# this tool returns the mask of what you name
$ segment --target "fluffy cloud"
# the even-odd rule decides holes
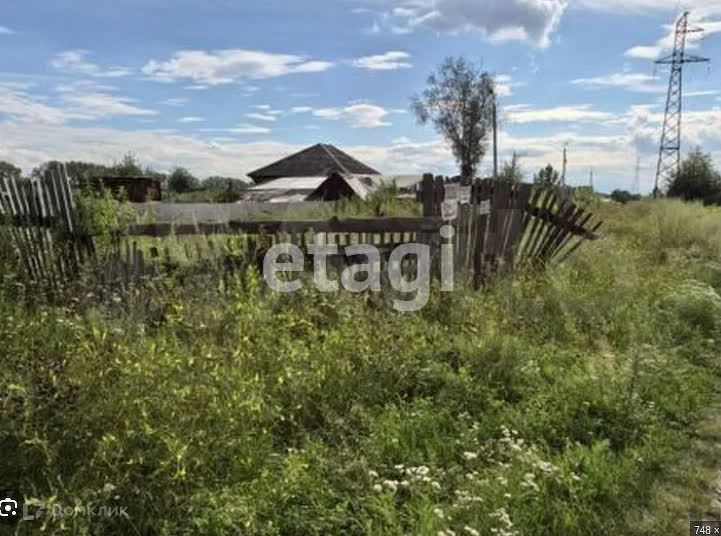
[[[511,75],[497,75],[494,77],[495,89],[496,95],[500,97],[508,97],[514,95],[514,88],[522,86],[526,84],[520,82],[515,82]]]
[[[583,78],[572,80],[571,84],[593,89],[600,89],[617,88],[640,93],[661,93],[665,92],[664,86],[658,84],[658,77],[639,73],[614,73],[608,75],[590,78]]]
[[[538,47],[545,48],[550,44],[550,38],[559,23],[566,8],[566,2],[562,0],[393,0],[388,2],[392,7],[385,11],[377,13],[374,28],[378,31],[385,29],[398,34],[410,33],[423,29],[446,33],[455,33],[477,31],[494,42],[515,41],[528,42]]]
[[[703,7],[693,11],[689,19],[690,26],[703,30],[702,32],[687,33],[686,49],[691,51],[699,48],[703,38],[716,33],[721,33],[721,21],[716,17],[721,16],[721,2],[709,2]],[[655,60],[673,51],[676,24],[664,26],[665,34],[652,45],[641,45],[632,47],[625,52],[626,57],[644,60]]]
[[[272,114],[254,113],[249,113],[245,115],[245,117],[252,120],[260,121],[273,122],[277,120],[277,116]]]
[[[260,112],[256,112],[248,113],[244,116],[248,119],[257,121],[268,122],[274,122],[284,113],[280,110],[273,109],[270,105],[265,104],[263,105],[257,105],[253,107]]]
[[[76,86],[62,86],[58,88],[60,104],[50,105],[47,98],[32,94],[23,89],[18,89],[4,84],[0,93],[0,114],[4,115],[17,122],[60,125],[75,120],[94,120],[111,117],[124,116],[150,116],[157,115],[155,111],[136,106],[136,100],[101,92],[78,92]]]
[[[79,74],[96,77],[105,78],[114,78],[123,77],[129,75],[131,71],[123,67],[113,67],[106,69],[102,69],[97,65],[88,61],[86,57],[90,54],[85,50],[69,50],[56,55],[51,61],[51,66],[55,69],[64,73]]]
[[[8,35],[16,33],[12,30],[4,26],[0,26],[0,35]]]
[[[209,139],[188,135],[179,135],[167,130],[126,131],[112,128],[97,128],[44,124],[27,116],[22,124],[11,121],[0,122],[0,159],[7,159],[27,170],[50,159],[110,162],[129,151],[139,155],[143,163],[165,171],[180,164],[200,176],[214,175],[241,176],[247,172],[301,149],[303,145],[261,141],[241,142],[234,136],[265,135],[271,133],[269,129],[248,124],[242,124],[230,129],[200,129],[196,132],[209,132]],[[614,133],[600,135],[574,130],[572,125],[559,131],[531,135],[516,135],[512,124],[500,131],[501,160],[509,158],[514,151],[521,156],[521,165],[528,177],[547,162],[560,167],[562,146],[569,143],[569,180],[571,184],[584,184],[588,182],[589,167],[594,167],[596,174],[596,184],[606,191],[616,188],[630,189],[638,153],[642,158],[642,185],[645,192],[653,186],[654,163],[663,113],[653,105],[634,106],[614,119]],[[415,140],[400,138],[388,143],[357,145],[342,145],[343,149],[385,173],[419,173],[426,172],[453,174],[458,169],[445,142],[440,139]],[[721,138],[721,109],[686,113],[687,126],[684,130],[684,148],[703,142],[706,150],[718,149]],[[487,156],[481,166],[481,174],[490,174],[490,160]],[[567,107],[562,107],[552,113],[552,117],[569,116],[559,112]],[[524,112],[516,106],[515,113]]]
[[[98,119],[107,117],[126,116],[149,116],[156,115],[157,111],[141,108],[135,105],[137,101],[133,99],[104,93],[64,93],[61,97],[63,101],[71,105],[70,111],[76,111],[84,116],[85,119]]]
[[[386,120],[388,115],[393,112],[376,105],[365,103],[357,103],[342,107],[332,107],[315,109],[307,107],[294,107],[295,113],[311,113],[316,117],[328,120],[344,120],[353,128],[361,128],[366,129],[390,126],[392,124]]]
[[[227,130],[227,132],[244,135],[265,135],[271,133],[271,129],[246,123],[244,124],[240,124],[233,128]]]
[[[181,80],[188,80],[194,82],[196,86],[212,86],[231,83],[244,79],[267,79],[295,73],[317,73],[330,69],[335,64],[325,61],[309,60],[303,56],[270,53],[261,51],[238,49],[226,49],[214,51],[190,50],[177,52],[170,60],[162,62],[151,60],[142,69],[143,73],[155,80],[163,82],[173,82]]]
[[[61,124],[71,119],[86,119],[85,115],[81,114],[73,114],[67,111],[57,107],[49,105],[35,97],[22,90],[12,89],[5,85],[0,93],[0,113],[11,118],[17,122],[25,122],[39,124]]]
[[[619,13],[646,14],[650,12],[669,12],[673,13],[679,11],[679,4],[665,0],[574,0],[570,3],[571,7]],[[712,15],[721,13],[721,3],[717,0],[687,0],[681,5],[686,9],[696,12],[702,16]]]
[[[170,98],[163,101],[161,101],[161,104],[168,106],[177,107],[182,106],[188,103],[188,99],[186,98]]]
[[[610,113],[594,110],[591,105],[560,106],[551,108],[541,109],[537,109],[527,105],[513,105],[505,108],[509,123],[522,124],[548,122],[599,122],[612,120],[616,117]]]
[[[204,122],[206,118],[195,116],[185,116],[187,117],[182,117],[177,120],[179,121],[177,122],[186,124]]]
[[[351,63],[356,67],[368,70],[394,70],[413,67],[409,60],[411,56],[408,53],[400,51],[391,51],[383,54],[368,56],[356,59]]]

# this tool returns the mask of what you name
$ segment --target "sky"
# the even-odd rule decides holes
[[[560,169],[564,145],[568,152],[568,182],[575,185],[588,185],[592,174],[596,190],[632,189],[638,161],[641,192],[648,192],[653,186],[668,78],[668,68],[654,66],[654,60],[671,52],[673,21],[688,8],[694,25],[705,31],[689,35],[689,52],[711,58],[711,64],[687,65],[684,78],[683,151],[699,146],[721,164],[721,0],[435,0],[115,0],[0,0],[0,157],[28,171],[47,160],[83,160],[109,164],[131,151],[142,163],[162,172],[182,165],[201,178],[214,174],[237,177],[319,141],[333,144],[386,174],[422,173],[457,174],[457,168],[447,144],[430,125],[418,125],[410,109],[410,98],[424,89],[427,77],[446,57],[463,55],[494,75],[500,97],[499,152],[502,161],[517,153],[527,177],[548,163]],[[490,154],[481,162],[481,175],[491,172]]]

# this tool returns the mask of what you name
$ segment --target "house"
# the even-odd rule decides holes
[[[248,175],[257,185],[281,178],[297,177],[301,178],[314,177],[329,177],[331,173],[336,172],[346,175],[380,175],[380,173],[332,145],[326,144],[317,144],[250,173]]]
[[[292,203],[308,201],[336,201],[342,199],[354,198],[365,200],[382,185],[396,185],[399,197],[414,197],[422,180],[422,175],[382,175],[377,171],[335,147],[327,144],[317,144],[277,162],[248,174],[257,183],[244,194],[244,201],[276,203]]]

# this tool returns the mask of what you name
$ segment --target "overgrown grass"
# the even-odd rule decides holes
[[[424,311],[409,317],[394,312],[376,296],[326,295],[308,289],[289,297],[265,293],[258,278],[221,290],[211,279],[175,287],[153,299],[152,312],[135,310],[129,295],[112,308],[28,307],[4,298],[0,300],[0,391],[2,395],[0,475],[4,484],[43,504],[126,506],[129,519],[75,517],[47,518],[35,527],[62,534],[424,535],[559,534],[578,535],[687,530],[685,512],[668,507],[673,499],[658,492],[673,484],[696,498],[709,473],[692,471],[691,454],[713,456],[713,448],[699,449],[694,435],[718,399],[721,322],[721,211],[665,201],[604,208],[606,239],[586,246],[572,261],[548,273],[499,282],[482,294],[435,295]]]

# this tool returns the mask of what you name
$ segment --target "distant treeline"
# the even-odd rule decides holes
[[[159,172],[147,166],[143,167],[136,157],[132,154],[128,153],[120,160],[110,165],[79,161],[71,161],[63,162],[70,176],[77,185],[88,184],[93,180],[102,177],[153,177],[159,179],[168,199],[180,202],[232,202],[240,199],[242,192],[250,185],[245,181],[238,178],[218,176],[212,176],[202,180],[195,176],[186,169],[181,167],[176,167],[169,173]],[[4,161],[0,161],[0,175],[21,177],[23,171],[11,163]],[[32,170],[29,176],[31,177],[40,172],[40,167]],[[55,163],[51,161],[44,165]]]

